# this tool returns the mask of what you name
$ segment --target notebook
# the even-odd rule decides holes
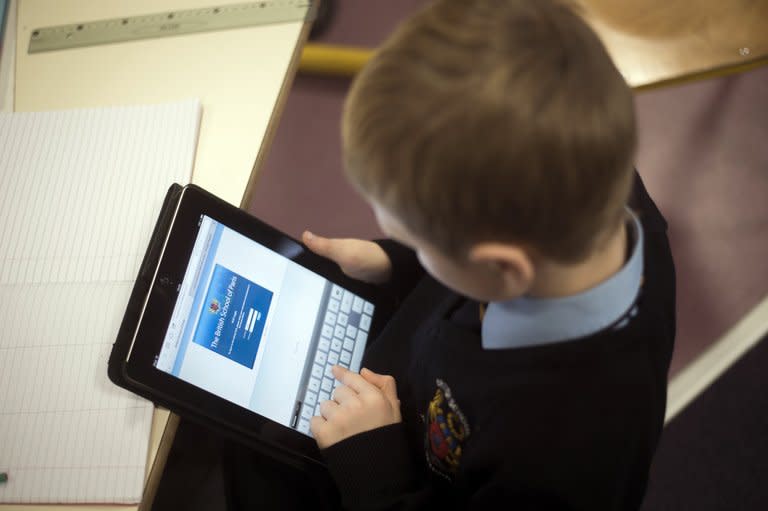
[[[191,180],[201,112],[198,100],[177,103],[29,113],[0,114],[0,304],[0,411],[0,472],[8,473],[8,481],[0,485],[0,503],[139,503],[145,475],[153,404],[113,385],[107,378],[107,361],[146,246],[169,184]]]

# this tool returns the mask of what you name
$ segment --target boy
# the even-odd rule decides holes
[[[348,98],[342,123],[346,175],[372,207],[382,230],[399,243],[328,239],[304,233],[307,247],[338,262],[347,274],[388,287],[401,303],[385,332],[368,347],[360,375],[337,367],[334,374],[342,383],[310,424],[346,507],[356,509],[488,508],[501,501],[508,509],[639,509],[645,491],[650,463],[663,425],[667,376],[675,330],[674,268],[666,236],[666,225],[632,167],[636,141],[632,93],[595,35],[567,5],[551,0],[437,0],[401,26],[357,77]]]

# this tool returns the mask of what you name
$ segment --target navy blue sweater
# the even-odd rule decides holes
[[[645,235],[643,284],[634,312],[621,329],[609,328],[587,337],[546,345],[500,350],[484,350],[481,345],[478,303],[454,293],[423,272],[411,251],[391,242],[381,242],[393,261],[394,275],[390,288],[401,304],[384,332],[368,347],[363,363],[366,368],[395,376],[404,422],[356,435],[323,451],[347,509],[490,508],[500,502],[507,509],[581,509],[590,510],[639,509],[645,491],[652,457],[662,431],[666,402],[666,385],[675,332],[675,273],[666,233],[666,223],[637,176],[630,205],[641,219]]]

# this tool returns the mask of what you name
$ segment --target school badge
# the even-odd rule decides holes
[[[427,426],[425,445],[426,458],[431,470],[451,481],[456,474],[461,460],[463,443],[470,433],[468,422],[456,403],[448,386],[443,380],[437,378],[435,394],[428,407]]]

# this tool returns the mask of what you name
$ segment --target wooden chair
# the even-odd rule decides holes
[[[691,0],[672,2],[665,0],[635,0],[620,2],[613,0],[576,0],[584,17],[602,40],[630,86],[639,90],[745,71],[768,63],[768,0]],[[365,63],[375,50],[367,48],[309,43],[304,48],[299,67],[299,72],[353,76]]]

